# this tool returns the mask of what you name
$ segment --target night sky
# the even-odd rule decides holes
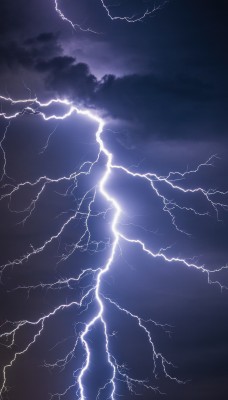
[[[105,121],[103,139],[106,147],[113,155],[113,162],[141,174],[150,171],[160,177],[167,177],[170,171],[189,171],[210,160],[195,173],[170,175],[172,182],[185,188],[221,191],[213,197],[217,208],[199,192],[186,194],[171,190],[164,182],[156,183],[161,194],[179,206],[174,209],[175,220],[164,210],[161,199],[147,182],[114,169],[107,184],[108,192],[117,199],[123,210],[118,229],[129,238],[142,240],[152,252],[162,251],[170,258],[181,258],[212,270],[226,265],[228,261],[227,239],[228,235],[228,131],[228,74],[228,4],[226,0],[173,0],[156,2],[157,10],[138,22],[110,18],[100,0],[60,0],[59,6],[66,17],[78,25],[73,29],[69,22],[63,21],[55,10],[55,0],[0,0],[0,96],[16,99],[37,98],[43,103],[53,98],[66,99],[81,109],[88,109]],[[90,241],[63,262],[62,257],[70,252],[83,233],[90,199],[104,173],[106,160],[103,155],[89,175],[80,176],[76,181],[59,181],[46,186],[33,210],[31,206],[41,188],[40,184],[23,186],[9,198],[8,193],[21,182],[35,182],[40,176],[55,180],[79,171],[82,163],[95,160],[99,151],[95,135],[98,123],[86,117],[73,115],[64,120],[43,121],[38,112],[23,111],[23,106],[1,99],[1,112],[8,115],[21,110],[21,116],[10,121],[0,117],[0,244],[0,265],[9,264],[37,248],[60,230],[63,225],[75,212],[84,194],[88,193],[79,217],[71,222],[61,235],[36,256],[14,266],[9,265],[1,274],[0,297],[0,360],[1,368],[0,383],[4,382],[4,366],[10,363],[15,353],[23,351],[41,326],[22,326],[15,335],[15,341],[2,335],[15,325],[5,321],[36,321],[60,305],[77,301],[95,283],[95,274],[86,276],[79,282],[48,290],[46,284],[76,277],[86,268],[103,268],[111,250],[113,239],[111,228],[114,212],[98,192],[89,223]],[[104,314],[110,337],[110,350],[120,365],[125,365],[130,376],[136,379],[148,379],[147,384],[157,387],[164,395],[136,385],[132,394],[124,383],[117,379],[115,400],[155,399],[180,400],[228,400],[228,291],[220,286],[228,286],[228,269],[209,275],[217,284],[208,284],[207,275],[176,262],[168,263],[143,253],[139,246],[121,240],[110,270],[102,279],[101,293],[135,315],[169,325],[162,328],[146,322],[157,350],[173,363],[166,370],[185,384],[166,378],[159,364],[156,378],[153,373],[153,356],[145,334],[130,317],[106,300]],[[70,352],[85,323],[97,312],[97,304],[92,292],[83,311],[75,307],[61,311],[48,320],[36,342],[7,369],[7,391],[2,391],[2,400],[49,400],[52,394],[65,392],[75,381],[73,375],[83,364],[85,354],[80,343],[63,369],[50,367]],[[110,379],[110,369],[104,354],[104,333],[99,321],[87,336],[91,352],[91,362],[84,380],[86,400],[95,400],[99,389]],[[104,1],[113,17],[135,16],[138,20],[147,9],[152,10],[155,3],[149,0]],[[62,397],[55,396],[51,399],[80,400],[76,385]],[[68,106],[56,105],[48,107],[47,114],[63,115]],[[100,400],[111,400],[109,388],[101,393]]]

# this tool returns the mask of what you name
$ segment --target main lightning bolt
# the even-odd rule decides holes
[[[110,330],[105,315],[105,311],[108,305],[132,320],[141,331],[145,338],[151,351],[153,376],[157,378],[161,370],[166,378],[180,383],[184,383],[170,372],[173,365],[156,347],[152,335],[150,325],[159,327],[165,331],[169,330],[169,326],[160,324],[152,320],[146,320],[121,305],[114,299],[104,293],[102,289],[103,278],[108,275],[124,241],[140,249],[145,255],[154,259],[160,259],[169,264],[175,263],[202,273],[206,276],[209,283],[217,284],[221,289],[226,288],[221,282],[212,278],[223,270],[228,268],[226,265],[210,269],[191,260],[168,255],[168,249],[153,250],[137,237],[127,235],[121,228],[122,218],[125,212],[116,195],[111,194],[108,188],[112,172],[119,171],[135,180],[139,180],[149,187],[159,200],[163,209],[174,229],[188,235],[178,224],[176,220],[176,211],[181,210],[201,216],[208,215],[207,211],[203,213],[192,207],[188,207],[164,194],[163,186],[174,194],[179,194],[183,196],[194,195],[201,196],[218,218],[220,210],[227,210],[228,206],[225,200],[228,192],[208,189],[198,186],[194,188],[186,188],[183,183],[187,176],[197,174],[201,168],[210,167],[213,163],[215,156],[210,157],[207,161],[199,165],[194,169],[183,172],[174,171],[165,176],[161,176],[152,172],[138,173],[123,165],[114,163],[113,154],[106,145],[103,137],[105,122],[99,115],[87,109],[80,109],[68,100],[55,98],[47,102],[42,102],[35,98],[16,100],[8,97],[0,96],[1,102],[5,105],[16,108],[15,112],[2,111],[0,115],[7,123],[0,146],[3,155],[4,165],[2,179],[7,176],[7,159],[4,147],[4,141],[10,126],[10,122],[27,114],[40,116],[44,121],[57,120],[64,120],[74,115],[86,117],[97,125],[95,136],[98,149],[96,157],[83,163],[78,170],[68,175],[54,179],[47,176],[42,176],[33,181],[5,184],[0,200],[8,199],[10,210],[12,198],[22,190],[33,188],[36,193],[28,206],[24,209],[19,211],[11,210],[24,215],[21,222],[26,223],[38,205],[41,197],[49,185],[65,182],[69,184],[66,194],[74,194],[78,187],[80,180],[90,176],[98,164],[102,161],[103,173],[96,183],[84,192],[71,216],[67,218],[58,231],[37,247],[32,246],[30,250],[18,258],[10,261],[0,267],[1,275],[5,274],[8,268],[18,266],[41,253],[52,243],[60,239],[65,229],[75,220],[83,220],[83,231],[79,239],[68,247],[61,257],[61,261],[64,261],[77,251],[98,251],[101,244],[106,247],[110,253],[102,266],[84,269],[76,276],[66,279],[62,279],[49,283],[43,283],[33,286],[20,286],[14,289],[31,291],[40,288],[55,290],[74,287],[82,282],[86,277],[90,277],[90,284],[84,287],[81,295],[72,302],[59,305],[50,312],[34,320],[6,321],[0,327],[0,340],[6,346],[14,350],[14,354],[10,361],[3,367],[2,385],[0,389],[1,399],[8,391],[7,380],[8,372],[20,356],[24,354],[36,343],[43,332],[48,321],[65,310],[75,308],[85,313],[95,302],[96,308],[88,318],[86,322],[76,324],[78,330],[73,347],[65,356],[52,364],[46,363],[46,367],[63,369],[74,357],[76,350],[80,345],[84,353],[84,360],[80,368],[74,372],[74,382],[61,393],[52,394],[52,397],[62,398],[75,387],[77,399],[88,400],[86,393],[86,376],[91,364],[92,349],[88,337],[95,329],[98,324],[102,327],[106,360],[108,367],[108,376],[94,398],[116,400],[119,395],[118,391],[120,382],[126,384],[129,391],[138,394],[139,387],[160,392],[157,385],[150,384],[151,380],[138,378],[131,376],[125,366],[119,363],[116,355],[112,353],[111,344],[113,334]],[[90,229],[91,219],[111,212],[110,241],[102,242],[92,240]],[[17,347],[17,339],[20,332],[27,328],[33,328],[34,332],[30,340],[19,351]],[[107,205],[106,210],[96,212],[94,206],[99,200],[97,196],[101,196]],[[49,114],[49,110],[53,105],[58,105],[65,110],[61,113]]]

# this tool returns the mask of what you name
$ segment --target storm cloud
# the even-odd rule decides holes
[[[227,94],[220,88],[197,77],[188,75],[184,73],[171,77],[157,74],[135,74],[118,77],[111,75],[105,75],[100,81],[90,71],[89,65],[82,63],[78,63],[73,57],[59,56],[46,61],[39,61],[35,67],[38,71],[45,74],[45,81],[47,89],[54,91],[56,95],[69,98],[86,106],[101,110],[110,117],[127,121],[135,126],[144,126],[149,135],[162,138],[193,137],[197,138],[210,137],[216,130],[221,137],[226,135],[227,117],[224,104]],[[205,127],[205,118],[207,122]]]
[[[156,67],[148,70],[118,74],[108,72],[102,78],[98,78],[89,61],[83,62],[79,59],[80,55],[70,52],[67,46],[67,40],[55,31],[41,31],[43,20],[41,22],[40,30],[37,34],[31,35],[30,28],[24,35],[23,40],[16,38],[21,36],[22,24],[30,10],[24,6],[24,2],[20,2],[21,7],[11,4],[15,12],[10,12],[10,4],[4,1],[2,5],[3,12],[1,13],[2,31],[0,35],[1,71],[10,81],[10,76],[21,70],[27,71],[39,81],[41,86],[46,88],[46,94],[68,98],[80,105],[96,109],[115,121],[121,120],[129,124],[132,130],[146,138],[173,139],[187,139],[202,140],[217,137],[224,140],[227,136],[227,97],[226,60],[222,38],[225,31],[224,16],[220,15],[224,7],[216,10],[220,17],[220,26],[210,11],[215,8],[207,1],[207,17],[192,30],[192,16],[182,13],[179,29],[182,29],[182,37],[171,23],[170,9],[167,13],[169,19],[168,32],[165,52],[162,36],[157,38],[154,42],[158,63]],[[142,56],[141,52],[150,54],[151,40],[144,40],[138,47],[137,40],[142,25],[137,25],[133,28],[129,27],[125,34],[129,35],[128,40],[123,39],[118,53],[107,47],[106,59],[115,66],[118,62],[118,57],[123,57],[122,51],[126,52],[125,45],[128,44],[128,54],[135,52],[136,67],[140,64]],[[110,43],[114,46],[113,41],[118,39],[125,27],[120,26],[120,32],[111,36]],[[150,27],[144,26],[147,34],[147,29],[158,30],[159,16]],[[205,7],[199,6],[197,13],[198,19],[205,14]],[[97,38],[92,36],[90,40],[103,40],[102,36]],[[8,32],[6,24],[15,28]],[[130,33],[133,37],[129,47]],[[17,15],[15,25],[12,20]],[[181,51],[177,52],[176,45]],[[164,53],[168,58],[164,60]]]

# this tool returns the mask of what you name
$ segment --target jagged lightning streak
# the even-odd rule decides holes
[[[60,18],[64,21],[70,24],[73,29],[78,29],[83,32],[89,32],[97,34],[95,33],[98,33],[90,28],[83,28],[83,26],[77,23],[72,22],[69,18],[67,18],[59,7],[58,2],[58,0],[54,0],[54,2],[55,10]]]
[[[109,367],[109,376],[96,394],[96,400],[103,398],[113,400],[117,400],[119,383],[124,383],[130,392],[138,394],[137,390],[141,387],[160,392],[157,386],[152,384],[146,379],[138,379],[130,375],[124,365],[120,365],[117,358],[111,350],[111,335],[105,316],[105,304],[113,307],[135,322],[145,337],[150,348],[153,365],[153,374],[156,379],[161,369],[165,377],[178,383],[184,383],[170,372],[173,365],[156,347],[148,324],[159,326],[165,330],[170,328],[151,320],[145,320],[119,304],[116,300],[109,297],[102,290],[103,277],[108,274],[117,256],[123,242],[139,247],[147,255],[153,258],[161,259],[167,263],[177,263],[205,274],[209,283],[217,284],[222,289],[227,287],[217,280],[212,279],[213,274],[217,274],[228,267],[227,265],[216,267],[212,270],[187,259],[167,255],[167,249],[162,248],[158,251],[152,251],[139,237],[130,237],[121,231],[121,222],[124,211],[116,196],[111,194],[107,187],[113,172],[120,171],[133,179],[138,179],[150,187],[159,200],[173,227],[178,231],[188,234],[177,224],[175,212],[180,209],[203,217],[209,213],[203,213],[192,207],[188,207],[164,195],[159,185],[164,185],[174,193],[178,193],[185,196],[194,194],[201,195],[218,217],[221,209],[228,209],[226,201],[217,201],[221,197],[226,199],[228,192],[211,189],[207,190],[202,187],[184,188],[183,181],[186,176],[196,174],[201,168],[213,165],[214,155],[194,169],[183,172],[174,171],[165,176],[161,176],[150,172],[140,173],[113,162],[113,155],[106,145],[103,138],[105,122],[100,116],[87,109],[83,110],[78,108],[70,101],[63,99],[52,99],[43,103],[36,98],[32,99],[16,100],[8,97],[0,96],[0,100],[5,104],[21,108],[13,112],[1,112],[0,116],[8,122],[0,143],[4,161],[2,178],[7,177],[6,166],[6,156],[3,144],[11,121],[27,114],[40,116],[44,121],[57,120],[64,120],[75,114],[84,116],[97,124],[97,129],[95,134],[98,151],[94,160],[85,161],[76,172],[54,179],[43,175],[34,181],[28,181],[17,184],[12,183],[3,185],[5,191],[0,198],[9,200],[9,209],[12,197],[22,189],[31,188],[36,189],[36,194],[28,207],[22,210],[12,211],[24,215],[21,222],[25,223],[30,218],[46,188],[50,185],[65,182],[70,183],[66,194],[73,193],[77,189],[79,180],[90,175],[102,158],[105,160],[101,178],[83,194],[71,216],[67,218],[58,231],[47,239],[43,244],[37,247],[32,246],[30,250],[18,258],[8,262],[0,267],[1,276],[5,273],[9,267],[20,265],[42,252],[53,242],[61,238],[64,231],[75,219],[83,219],[83,231],[77,242],[69,246],[61,256],[61,261],[65,261],[76,251],[89,251],[91,246],[97,252],[100,243],[92,240],[89,226],[91,219],[106,213],[111,209],[112,217],[110,232],[111,241],[102,243],[109,249],[109,255],[103,266],[84,269],[76,276],[66,279],[62,279],[49,283],[42,283],[32,286],[19,286],[13,290],[24,290],[31,291],[38,288],[56,290],[74,287],[89,276],[92,282],[83,288],[82,293],[77,300],[59,305],[47,314],[34,320],[5,321],[0,328],[0,339],[4,345],[11,349],[16,348],[18,332],[27,327],[34,327],[34,333],[21,350],[15,350],[13,357],[3,368],[2,385],[0,389],[0,395],[2,399],[7,391],[7,373],[21,355],[25,354],[37,341],[44,330],[48,320],[67,309],[76,308],[85,313],[95,301],[97,309],[84,323],[77,322],[76,326],[81,326],[73,346],[69,353],[64,357],[52,364],[44,363],[50,368],[58,368],[63,369],[74,357],[76,349],[80,345],[84,351],[85,359],[81,366],[74,374],[74,382],[64,392],[54,394],[50,397],[62,398],[75,387],[77,399],[87,400],[86,389],[86,375],[90,367],[92,350],[88,340],[88,334],[93,331],[98,323],[102,326],[104,338],[104,346],[107,363]],[[94,205],[97,200],[98,192],[109,206],[105,211],[94,212]],[[67,110],[61,114],[48,114],[48,108],[54,105],[61,105]]]
[[[147,8],[141,15],[134,14],[130,16],[124,16],[112,15],[110,8],[111,6],[106,4],[105,0],[100,0],[101,5],[105,11],[108,17],[111,21],[121,21],[129,23],[132,23],[141,22],[148,17],[159,10],[166,4],[168,0],[166,0],[161,4],[156,4],[156,1],[151,8]],[[58,15],[61,19],[69,24],[75,30],[76,28],[84,32],[99,33],[89,28],[85,28],[81,25],[77,23],[75,23],[65,15],[59,6],[59,2],[58,0],[54,0],[55,11],[56,11]]]
[[[102,7],[104,8],[109,18],[113,21],[117,20],[124,21],[129,23],[142,22],[146,17],[150,16],[154,13],[159,10],[164,6],[167,1],[165,1],[161,4],[157,5],[155,1],[154,4],[152,8],[148,8],[143,12],[141,16],[138,16],[134,14],[131,16],[122,16],[124,17],[118,16],[113,16],[110,11],[110,8],[106,4],[104,0],[101,0]]]

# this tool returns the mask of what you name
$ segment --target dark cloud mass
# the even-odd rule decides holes
[[[137,74],[120,77],[112,75],[106,75],[99,81],[90,73],[89,68],[86,64],[78,63],[71,57],[58,57],[46,62],[41,62],[35,67],[40,71],[46,72],[45,82],[48,88],[53,90],[62,97],[67,95],[77,101],[84,101],[85,105],[100,109],[109,114],[111,117],[129,121],[139,126],[143,125],[151,130],[150,133],[158,137],[200,137],[212,135],[214,129],[222,136],[226,135],[227,122],[227,115],[223,102],[227,100],[227,94],[206,81],[184,74],[172,77],[166,77],[154,74],[148,75],[141,75]],[[207,129],[201,129],[207,116]],[[186,121],[190,121],[190,129],[186,131]],[[173,127],[170,133],[170,126]]]
[[[51,32],[41,32],[35,36],[30,36],[19,42],[11,35],[0,40],[1,70],[9,75],[11,71],[20,68],[26,69],[35,74],[40,80],[45,82],[46,89],[59,96],[68,97],[87,106],[101,110],[110,117],[133,123],[135,129],[138,125],[141,133],[143,126],[146,133],[154,137],[167,138],[198,138],[212,137],[214,133],[224,139],[227,135],[227,114],[226,110],[228,93],[227,72],[228,63],[222,38],[227,32],[224,20],[226,8],[222,0],[214,12],[212,1],[197,6],[198,10],[194,10],[194,2],[187,2],[179,25],[174,26],[173,18],[177,18],[181,13],[182,9],[178,2],[172,2],[165,7],[152,24],[145,24],[146,40],[142,42],[143,54],[140,53],[140,47],[137,42],[142,30],[141,26],[129,27],[129,32],[133,34],[131,39],[124,25],[120,24],[120,34],[123,28],[125,37],[122,44],[118,42],[120,57],[123,57],[122,51],[128,42],[130,54],[133,44],[134,51],[143,66],[143,57],[147,63],[150,54],[150,62],[153,72],[136,72],[119,76],[107,73],[103,78],[98,79],[88,63],[82,62],[75,57],[68,53],[66,39],[62,39],[61,35]],[[3,2],[2,7],[2,20],[15,28],[19,33],[22,29],[21,25],[12,23],[12,14],[9,3]],[[153,29],[163,29],[156,24],[165,22],[168,17],[167,28],[170,34],[170,42],[166,42],[169,47],[164,51],[164,32],[160,38],[155,36]],[[22,2],[20,7],[11,4],[14,16],[18,14],[17,22],[26,17],[26,5]],[[158,59],[162,62],[155,71],[152,63],[153,55],[153,41]],[[118,57],[117,53],[110,48],[107,55],[110,59]],[[164,54],[171,59],[169,63],[164,58]],[[147,39],[153,33],[156,38]],[[114,40],[115,36],[111,35],[110,42]],[[121,39],[117,34],[116,41]],[[3,32],[9,32],[4,27]],[[197,24],[193,30],[193,23]],[[132,40],[136,40],[135,47]],[[160,43],[160,49],[156,46]],[[219,25],[218,16],[221,20]]]
[[[15,40],[10,39],[5,41],[5,40],[0,41],[1,63],[0,67],[3,71],[9,69],[9,70],[17,68],[22,67],[29,69],[34,69],[38,60],[45,60],[46,58],[50,59],[53,55],[63,53],[60,45],[55,34],[49,32],[40,34],[37,37],[33,37],[25,40],[23,44],[19,43]]]
[[[227,115],[224,104],[227,100],[227,94],[223,87],[218,87],[212,82],[184,72],[173,76],[166,76],[159,74],[135,74],[118,77],[111,75],[105,75],[100,81],[91,73],[88,65],[77,61],[73,56],[62,55],[63,51],[57,35],[50,33],[41,33],[36,37],[27,39],[23,45],[11,41],[0,48],[2,59],[1,68],[7,68],[14,69],[20,66],[39,73],[44,77],[46,88],[61,97],[68,97],[87,106],[100,109],[105,113],[115,119],[122,119],[140,127],[144,125],[150,135],[163,138],[189,137],[207,137],[213,135],[214,130],[221,136],[225,136],[227,132]],[[207,118],[207,127],[203,129],[205,118]]]
[[[36,66],[37,70],[43,72],[47,74],[45,80],[47,88],[53,90],[60,96],[64,97],[68,96],[73,99],[79,102],[84,102],[84,104],[90,104],[96,90],[98,83],[96,77],[91,74],[88,65],[81,63],[76,63],[76,60],[74,58],[67,56],[62,57],[56,57],[50,60],[38,62]]]

